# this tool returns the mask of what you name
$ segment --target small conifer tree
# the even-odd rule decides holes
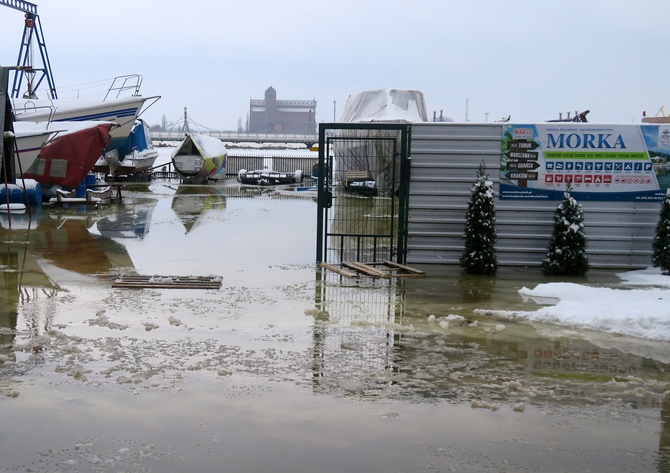
[[[660,217],[656,227],[655,236],[653,242],[653,251],[652,262],[654,267],[659,267],[664,275],[670,275],[670,187],[666,192],[661,208]]]
[[[553,275],[584,276],[589,268],[588,258],[586,254],[587,240],[584,230],[584,220],[581,206],[570,194],[571,189],[569,185],[562,201],[558,206],[555,212],[553,234],[546,256],[542,263],[545,274]]]
[[[495,252],[496,237],[494,196],[493,183],[488,178],[483,160],[479,167],[475,184],[471,188],[471,195],[466,215],[466,220],[464,233],[465,247],[460,260],[461,265],[469,274],[494,274],[497,270],[497,260]]]

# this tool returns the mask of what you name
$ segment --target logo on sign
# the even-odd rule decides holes
[[[659,145],[665,146],[669,146],[670,144],[670,130],[666,129],[662,131],[664,132],[659,133],[658,141]]]

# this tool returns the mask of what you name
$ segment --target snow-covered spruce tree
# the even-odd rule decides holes
[[[555,212],[553,234],[546,257],[542,263],[545,274],[554,275],[584,276],[589,268],[588,258],[586,254],[587,240],[584,230],[584,220],[581,206],[570,194],[571,189],[569,185],[562,201],[558,206]]]
[[[494,274],[497,270],[497,260],[495,252],[496,237],[494,196],[493,183],[488,178],[483,160],[477,172],[477,180],[471,188],[471,195],[467,210],[464,234],[465,246],[463,253],[460,259],[461,266],[470,274]]]
[[[659,267],[664,275],[670,275],[670,187],[667,191],[661,206],[660,217],[656,227],[655,236],[653,242],[653,251],[652,262],[654,267]]]

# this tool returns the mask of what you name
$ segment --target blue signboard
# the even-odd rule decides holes
[[[508,124],[503,127],[500,180],[500,199],[519,199],[560,200],[568,187],[577,200],[661,201],[670,185],[670,125],[605,125],[574,123],[549,123],[545,124]]]

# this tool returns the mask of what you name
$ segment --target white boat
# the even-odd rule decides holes
[[[138,94],[143,77],[137,75],[116,77],[104,97],[100,99],[50,99],[44,100],[16,98],[12,99],[12,110],[16,121],[39,122],[86,121],[109,121],[117,125],[110,134],[110,140],[105,151],[122,147],[146,101],[152,101],[150,105],[156,102],[161,96],[144,97]],[[129,96],[121,96],[127,93],[133,94]]]
[[[204,183],[211,179],[212,180],[217,179],[224,174],[227,163],[228,150],[223,143],[218,139],[207,135],[197,134],[187,134],[185,138],[172,154],[171,159],[177,173],[181,175],[185,183]]]
[[[121,146],[127,137],[144,103],[147,99],[140,96],[99,102],[90,102],[82,100],[61,100],[55,101],[50,105],[46,104],[42,105],[30,104],[34,101],[24,101],[23,107],[19,104],[13,108],[16,121],[39,122],[47,122],[56,123],[66,121],[109,121],[119,125],[110,135],[109,150]]]
[[[98,160],[93,167],[93,172],[99,172],[112,177],[131,175],[145,171],[151,168],[154,164],[159,154],[154,147],[151,139],[148,125],[143,120],[137,119],[124,145],[107,152],[102,156]]]
[[[44,129],[43,127],[35,127],[26,123],[27,127],[22,124],[15,124],[14,136],[16,145],[15,154],[15,174],[17,178],[22,176],[23,172],[27,171],[34,163],[42,149],[47,144],[57,131]]]

